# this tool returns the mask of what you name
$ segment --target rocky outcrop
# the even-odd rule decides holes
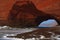
[[[41,22],[49,19],[57,19],[55,17],[49,14],[47,14],[41,11],[37,10],[37,9],[33,3],[28,1],[17,1],[13,6],[8,17],[8,19],[10,24],[9,25],[13,27],[34,27],[38,26]]]

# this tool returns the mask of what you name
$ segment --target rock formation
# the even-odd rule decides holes
[[[50,19],[57,19],[55,17],[49,14],[47,14],[43,12],[38,10],[32,2],[28,1],[17,1],[13,6],[9,14],[9,15],[8,19],[10,24],[9,25],[13,27],[37,27],[38,25],[39,24],[44,21]]]

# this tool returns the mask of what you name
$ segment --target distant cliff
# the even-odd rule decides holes
[[[49,19],[57,19],[55,17],[49,14],[47,14],[41,11],[37,10],[37,9],[33,3],[28,1],[17,1],[13,6],[9,14],[8,19],[10,24],[9,25],[13,27],[34,27],[38,26],[41,22]]]

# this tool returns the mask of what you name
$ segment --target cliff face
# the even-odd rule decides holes
[[[60,17],[60,0],[31,0],[35,5],[37,7],[37,9],[44,11],[44,12],[47,12],[51,14],[54,14],[58,16],[59,19],[60,19],[59,17]],[[7,20],[7,17],[11,8],[15,2],[18,1],[18,0],[0,0],[0,20]],[[19,0],[20,1],[20,0]]]
[[[51,15],[50,15],[38,10],[37,9],[33,3],[28,1],[17,1],[13,6],[8,17],[8,19],[10,23],[11,26],[17,26],[21,27],[19,26],[24,27],[34,27],[39,25],[37,24],[39,24],[43,21],[50,19],[55,19],[55,17]]]
[[[36,17],[35,11],[36,9],[33,3],[31,3],[23,1],[17,1],[13,6],[11,11],[10,12],[9,18],[8,19],[12,22],[10,23],[14,23],[11,25],[19,25],[24,27],[25,25],[25,27],[28,26],[32,26],[32,24],[34,24],[34,20]],[[21,2],[22,2],[22,3],[21,4]],[[33,26],[34,26],[35,25],[33,25]]]
[[[36,6],[37,9],[41,10],[41,11],[47,12],[49,14],[49,13],[54,15],[57,16],[58,20],[60,20],[60,0],[31,0],[34,4]],[[0,22],[0,24],[4,25],[3,24],[7,24],[8,22],[7,22],[7,19],[9,14],[9,11],[10,11],[13,5],[16,1],[18,1],[18,0],[0,0],[0,20],[3,20]],[[20,0],[19,0],[20,1]],[[23,1],[23,0],[22,0]],[[3,21],[3,22],[2,22]],[[6,23],[7,22],[7,23]]]

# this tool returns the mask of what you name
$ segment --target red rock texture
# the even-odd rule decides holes
[[[38,10],[40,10],[50,14],[56,15],[58,19],[60,19],[60,0],[29,0],[33,2]],[[12,9],[12,6],[15,4],[16,1],[22,1],[22,0],[0,0],[0,20],[7,20],[8,16],[9,15],[10,11]],[[4,23],[4,22],[1,22],[1,23]],[[30,15],[30,14],[29,15]],[[30,17],[30,16],[29,16]],[[6,22],[6,21],[5,21]]]
[[[60,5],[60,0],[32,0],[30,1],[34,1],[33,2],[38,9],[43,11],[55,14],[60,16],[60,7],[59,3]],[[3,17],[1,18],[0,19],[1,20],[6,20],[8,15],[9,11],[13,5],[16,1],[17,0],[0,0],[0,17]],[[58,11],[57,12],[57,10],[58,10]]]
[[[17,1],[13,6],[11,10],[10,11],[8,18],[11,22],[9,23],[16,26],[27,27],[33,27],[37,26],[43,21],[50,19],[57,19],[55,17],[49,14],[46,14],[46,13],[42,11],[37,9],[33,3],[34,2],[28,1]]]

